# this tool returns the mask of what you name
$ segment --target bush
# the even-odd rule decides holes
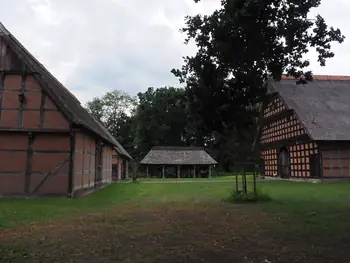
[[[244,195],[243,191],[237,191],[239,192],[232,191],[228,197],[224,199],[223,200],[223,201],[232,203],[236,203],[255,202],[259,202],[270,201],[271,199],[269,195],[261,192],[259,191],[256,192],[258,193],[250,192]]]

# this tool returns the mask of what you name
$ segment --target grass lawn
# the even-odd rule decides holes
[[[318,184],[277,181],[258,181],[259,187],[273,198],[271,202],[252,204],[233,204],[222,202],[221,199],[227,197],[234,183],[229,181],[216,183],[151,184],[137,183],[114,184],[103,190],[81,199],[0,199],[0,262],[162,262],[296,262],[348,262],[348,250],[350,246],[350,183]]]
[[[158,178],[154,177],[150,178],[138,178],[137,180],[141,182],[157,182],[180,181],[221,181],[226,180],[230,181],[235,180],[235,175],[233,174],[227,174],[223,175],[222,175],[209,178],[165,178]],[[247,180],[251,180],[253,179],[253,175],[251,174],[247,174],[246,176]],[[241,182],[242,179],[242,176],[240,175],[239,174],[238,178]],[[258,177],[258,175],[255,176]]]

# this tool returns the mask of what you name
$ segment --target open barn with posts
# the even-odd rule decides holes
[[[258,134],[254,145],[260,148],[261,158],[266,176],[279,176],[283,178],[316,178],[320,179],[339,178],[350,178],[350,105],[349,101],[350,93],[350,77],[344,76],[313,76],[313,81],[298,80],[284,76],[281,81],[270,81],[268,85],[269,94],[268,99],[262,107]]]
[[[72,196],[85,190],[97,188],[112,181],[112,157],[115,150],[124,155],[129,156],[126,152],[105,127],[93,118],[81,105],[77,98],[70,92],[34,58],[4,26],[0,23],[0,195],[49,195]]]
[[[164,178],[169,177],[175,177],[179,178],[184,177],[212,177],[212,169],[217,163],[203,148],[197,147],[182,147],[154,146],[139,164],[145,166],[147,178],[153,175]]]

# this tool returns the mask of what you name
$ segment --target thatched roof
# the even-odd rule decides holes
[[[104,140],[110,143],[116,147],[120,153],[128,158],[132,158],[127,152],[109,132],[105,127],[104,127],[88,113],[84,107],[82,107],[78,99],[55,78],[19,41],[0,23],[0,37],[24,64],[27,70],[36,73],[34,77],[58,107],[63,114],[67,117],[69,121],[77,127],[82,127],[91,131]],[[0,69],[1,67],[1,60],[0,62]]]
[[[142,164],[167,165],[213,165],[218,163],[202,148],[194,147],[176,147],[154,146],[151,150],[140,163]]]
[[[309,135],[313,140],[334,141],[346,141],[350,140],[350,100],[350,77],[342,76],[314,76],[314,80],[304,85],[297,85],[295,79],[283,79],[279,82],[272,83],[270,88],[272,92],[278,92],[284,102],[289,109],[293,109]]]

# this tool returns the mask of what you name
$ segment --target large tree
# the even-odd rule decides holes
[[[155,89],[150,87],[146,92],[138,94],[139,104],[136,111],[135,120],[136,132],[135,137],[135,141],[141,156],[143,156],[155,145],[162,145],[177,146],[186,145],[187,141],[187,131],[188,119],[186,111],[186,102],[187,102],[185,90],[180,88],[166,87]]]
[[[331,50],[331,42],[343,42],[344,38],[339,30],[328,26],[323,18],[319,15],[314,19],[308,19],[310,9],[320,6],[320,0],[221,0],[221,7],[210,15],[186,17],[186,25],[182,30],[186,35],[186,43],[193,40],[199,48],[194,56],[184,58],[184,66],[179,70],[171,70],[184,84],[185,82],[191,116],[198,116],[197,123],[201,123],[202,127],[207,130],[223,133],[228,130],[237,130],[238,135],[253,125],[256,114],[255,105],[260,102],[266,93],[266,89],[264,84],[268,77],[272,77],[278,81],[283,73],[298,77],[303,74],[310,80],[311,72],[305,70],[310,64],[304,55],[313,47],[318,53],[318,61],[324,67],[326,59],[335,56]]]
[[[128,94],[122,91],[118,90],[113,90],[115,91],[108,92],[100,98],[96,97],[91,101],[86,104],[86,108],[88,112],[104,125],[118,141],[122,144],[124,148],[131,153],[133,152],[134,135],[133,132],[133,117],[135,109],[137,104],[136,99],[132,97]]]

